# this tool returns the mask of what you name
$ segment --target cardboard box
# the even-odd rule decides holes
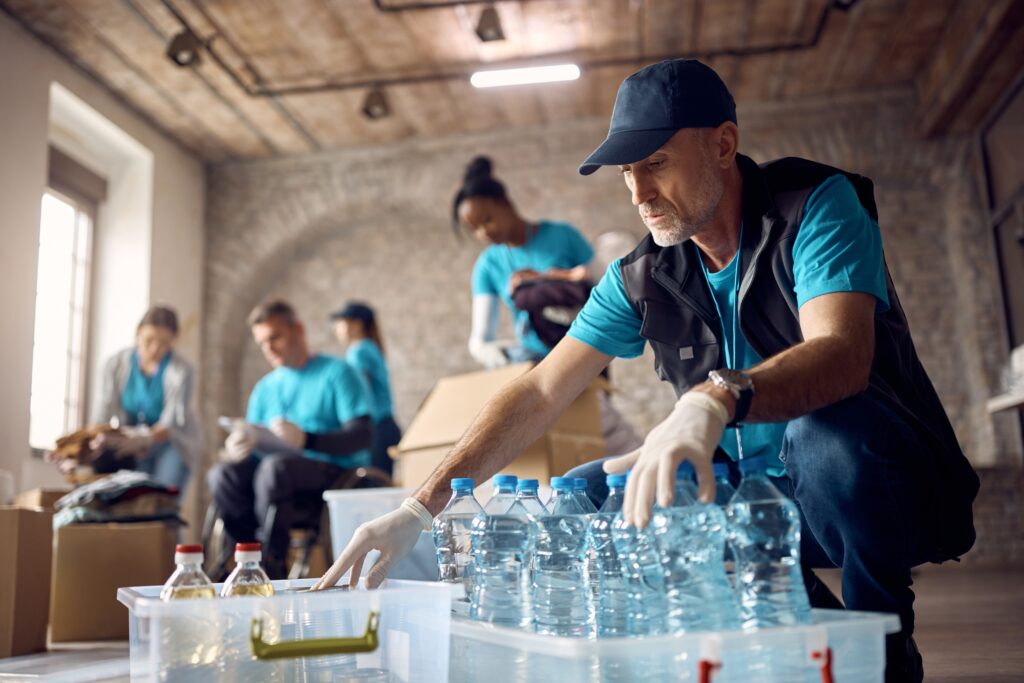
[[[45,651],[47,622],[49,606],[52,535],[52,513],[42,510],[31,510],[14,507],[0,507],[0,544],[4,549],[0,554],[0,659]]]
[[[534,365],[526,363],[498,369],[448,377],[440,380],[425,400],[394,452],[397,479],[404,488],[417,487],[426,479],[466,430],[485,404],[502,388],[530,370]],[[599,379],[584,391],[566,410],[544,436],[529,446],[508,466],[501,470],[524,478],[535,478],[545,482],[550,476],[559,476],[575,466],[603,456],[604,450],[597,392],[608,387],[603,379]]]
[[[177,537],[177,526],[156,522],[140,523],[75,524],[62,527],[55,532],[50,611],[50,642],[124,640],[128,638],[128,611],[115,599],[118,587],[163,584],[174,570],[173,556]]]
[[[53,511],[56,502],[65,495],[71,491],[71,487],[43,487],[29,490],[19,493],[14,500],[14,505],[18,507],[27,508],[42,508],[49,511]]]

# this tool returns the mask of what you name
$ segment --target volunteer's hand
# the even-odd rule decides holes
[[[372,550],[380,550],[380,557],[367,574],[366,583],[369,588],[376,588],[385,579],[390,568],[404,557],[413,549],[422,531],[430,529],[431,514],[414,498],[406,498],[398,509],[359,526],[345,549],[337,560],[311,590],[319,590],[334,586],[351,567],[349,586],[354,587],[358,584],[366,554]]]
[[[117,455],[137,455],[145,453],[153,444],[153,440],[151,431],[149,427],[145,425],[129,426],[121,429],[119,442],[114,445],[114,450]]]
[[[249,456],[255,448],[256,442],[255,436],[242,425],[236,427],[228,436],[225,441],[224,448],[224,452],[228,460],[235,462],[243,460]]]
[[[659,506],[668,507],[673,499],[676,470],[683,459],[691,462],[697,472],[701,502],[713,502],[715,491],[712,458],[728,420],[728,411],[720,401],[706,393],[690,391],[679,399],[669,416],[649,433],[640,449],[628,454],[608,460],[603,467],[607,473],[623,473],[632,469],[627,483],[622,510],[625,521],[639,528],[645,527],[650,519],[652,505],[656,495]]]
[[[474,359],[489,370],[504,366],[509,364],[509,360],[500,344],[496,342],[473,340],[469,345],[470,352]]]
[[[513,294],[517,288],[523,284],[540,279],[544,276],[541,273],[532,269],[524,269],[515,272],[510,276],[508,289],[510,294]]]
[[[307,437],[305,432],[293,423],[281,418],[277,418],[272,421],[269,428],[276,436],[293,448],[297,450],[304,448],[306,443]]]

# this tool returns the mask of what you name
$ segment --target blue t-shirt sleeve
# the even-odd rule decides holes
[[[880,228],[859,202],[854,187],[844,175],[835,175],[818,187],[808,200],[801,225],[793,245],[793,266],[796,298],[799,306],[816,297],[826,294],[840,292],[862,292],[874,295],[878,301],[876,313],[884,313],[889,307]]]
[[[264,424],[266,417],[266,378],[259,381],[253,388],[248,401],[245,420],[252,424]]]
[[[346,362],[339,360],[336,375],[332,383],[336,413],[339,424],[343,424],[348,421],[363,416],[372,416],[371,401],[371,393],[367,382],[363,375]]]
[[[574,321],[567,334],[576,339],[607,355],[625,358],[635,358],[642,354],[645,342],[640,333],[642,320],[630,303],[626,294],[620,270],[620,258],[610,264],[603,277],[592,290],[589,298]]]
[[[472,273],[472,293],[474,296],[479,295],[487,295],[498,296],[500,293],[496,286],[493,269],[490,257],[488,256],[489,252],[485,249],[478,257],[474,265]]]

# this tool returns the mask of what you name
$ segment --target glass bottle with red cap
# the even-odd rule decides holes
[[[211,581],[202,569],[203,559],[203,546],[196,544],[178,544],[175,549],[175,562],[177,567],[161,590],[160,597],[164,601],[181,599],[212,598],[216,597],[216,591]]]
[[[220,597],[247,596],[253,595],[262,596],[270,596],[274,594],[274,589],[267,575],[261,566],[262,555],[260,543],[237,543],[235,551],[235,567],[223,585]]]

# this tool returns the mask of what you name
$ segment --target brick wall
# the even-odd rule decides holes
[[[347,298],[365,298],[379,309],[393,375],[397,417],[405,425],[437,377],[476,369],[464,348],[469,326],[469,274],[479,248],[471,239],[455,240],[449,226],[450,201],[465,163],[477,152],[494,157],[497,171],[524,217],[569,220],[591,238],[611,229],[643,235],[643,227],[616,172],[606,169],[586,179],[575,174],[576,165],[605,136],[606,120],[568,123],[533,129],[423,141],[272,160],[228,163],[210,168],[208,193],[206,293],[203,365],[206,390],[201,406],[208,425],[219,414],[238,414],[252,385],[267,369],[243,323],[249,308],[268,295],[282,296],[296,304],[307,325],[314,348],[336,351],[325,316]],[[977,194],[970,139],[922,141],[911,131],[913,95],[902,91],[886,91],[823,101],[740,107],[741,150],[759,160],[791,155],[808,157],[867,175],[875,181],[888,261],[925,365],[943,399],[964,448],[977,465],[1020,461],[1016,421],[1011,415],[988,416],[983,401],[997,392],[999,366],[1007,351],[991,241]],[[667,413],[673,393],[653,376],[649,354],[638,360],[615,362],[616,404],[641,429],[648,429]]]

